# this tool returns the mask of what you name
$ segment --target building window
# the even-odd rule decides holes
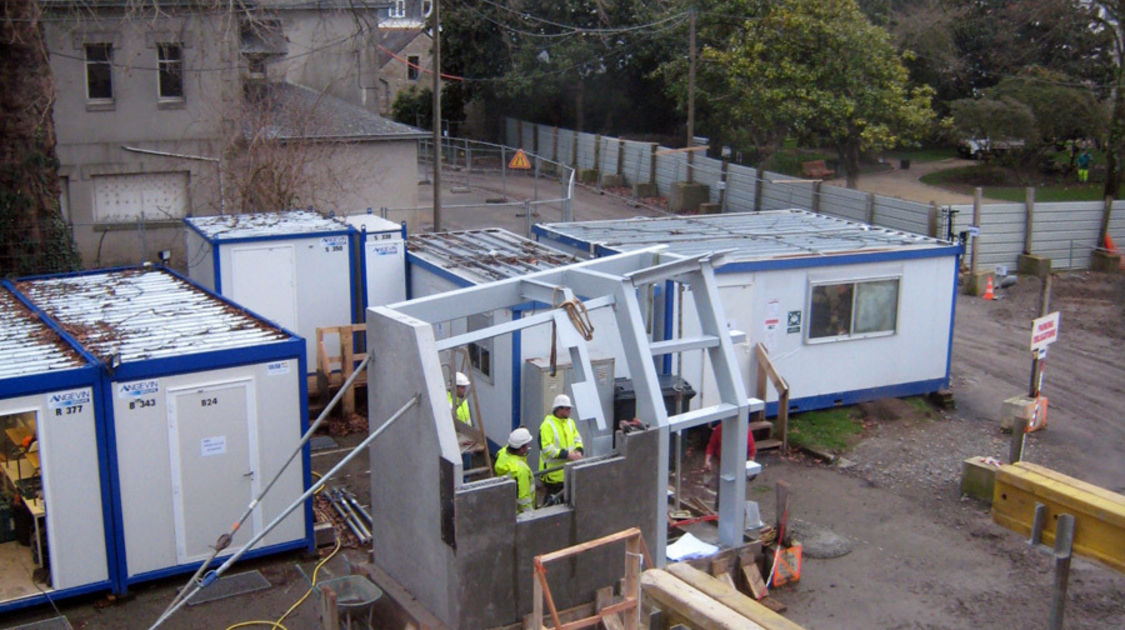
[[[432,14],[433,6],[433,0],[422,0],[422,12],[424,17],[428,17]]]
[[[826,341],[893,334],[896,330],[900,278],[853,282],[814,284],[810,290],[808,340],[813,341]]]
[[[109,102],[113,100],[112,77],[112,43],[94,43],[85,45],[86,82],[87,88],[87,100],[94,102]]]
[[[167,221],[178,222],[188,213],[188,173],[184,172],[113,175],[96,175],[92,177],[94,192],[94,218],[99,223],[131,223],[140,221],[151,222]]]
[[[468,352],[471,365],[478,372],[485,377],[488,382],[492,383],[492,375],[493,337],[468,344]],[[467,326],[468,332],[489,328],[493,325],[493,319],[491,313],[470,315],[467,320]]]
[[[417,81],[420,76],[420,56],[407,56],[407,76],[408,80]]]
[[[394,5],[390,9],[389,17],[393,18],[404,18],[406,15],[406,4],[405,0],[395,0]]]
[[[175,43],[157,44],[158,60],[158,95],[161,100],[183,100],[184,96],[183,75],[183,66],[182,45]]]

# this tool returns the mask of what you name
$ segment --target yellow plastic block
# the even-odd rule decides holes
[[[1046,468],[1025,462],[1003,466],[997,469],[992,507],[993,521],[1024,535],[1030,535],[1036,502],[1044,504],[1048,510],[1041,542],[1050,545],[1054,544],[1056,517],[1067,512],[1075,517],[1074,551],[1081,555],[1097,559],[1121,572],[1125,572],[1125,496]]]

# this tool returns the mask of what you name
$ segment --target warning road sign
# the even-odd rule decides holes
[[[509,168],[523,170],[529,170],[531,167],[530,161],[525,153],[522,149],[517,151],[514,156],[508,164]]]

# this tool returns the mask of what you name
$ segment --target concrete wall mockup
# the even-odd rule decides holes
[[[456,494],[457,591],[460,611],[455,627],[474,628],[498,626],[516,622],[533,610],[533,557],[633,527],[640,527],[651,550],[656,543],[652,528],[658,495],[658,431],[654,429],[619,437],[619,454],[573,464],[567,471],[570,504],[539,509],[517,517],[515,482],[497,479],[465,486]],[[625,542],[621,542],[586,552],[574,559],[548,564],[548,581],[556,607],[560,610],[593,601],[597,589],[615,584],[624,574]]]

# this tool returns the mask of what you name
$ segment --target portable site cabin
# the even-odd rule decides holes
[[[75,595],[112,589],[114,576],[110,484],[107,467],[106,428],[101,410],[101,385],[98,368],[93,357],[72,347],[63,335],[16,298],[6,287],[0,287],[0,465],[3,473],[0,482],[0,612]]]
[[[716,274],[730,327],[747,332],[752,343],[763,343],[790,388],[790,409],[798,411],[855,403],[882,397],[918,395],[948,387],[960,246],[931,238],[794,209],[688,217],[647,218],[536,225],[537,240],[577,254],[599,256],[664,243],[673,254],[690,255],[707,251],[728,252]],[[689,299],[680,322],[677,289],[669,285],[663,304],[661,323],[667,338],[682,324],[686,336],[699,327]],[[700,397],[692,403],[707,406],[715,397],[712,376],[694,354],[683,357],[682,369],[685,380],[702,384]],[[755,374],[752,355],[744,359],[748,380]],[[777,393],[770,391],[768,413],[776,413]]]
[[[343,216],[339,219],[354,228],[355,250],[359,256],[357,285],[362,308],[356,321],[363,321],[367,306],[379,306],[404,300],[406,296],[406,272],[405,257],[406,223],[398,224],[369,212],[368,213]]]
[[[471,374],[486,435],[494,445],[503,445],[510,431],[521,423],[535,434],[556,394],[568,393],[575,377],[567,355],[559,354],[555,376],[550,374],[551,325],[546,324],[515,331],[512,335],[481,340],[467,345]],[[449,291],[522,276],[579,262],[578,258],[497,228],[411,235],[407,253],[411,299],[441,294]],[[595,330],[591,348],[591,359],[601,410],[577,409],[577,418],[588,421],[598,412],[604,419],[612,416],[614,370],[627,372],[620,348],[620,340],[597,332],[615,329],[610,311],[589,313]],[[440,339],[512,321],[553,307],[530,298],[524,303],[454,321],[435,323],[435,333]],[[578,421],[579,429],[591,454],[607,453],[612,445],[612,430],[596,431],[595,423]],[[453,361],[458,368],[464,361]]]
[[[131,584],[194,569],[289,457],[306,427],[305,344],[296,336],[162,268],[133,268],[23,279],[13,284],[25,301],[64,331],[102,364],[101,401],[106,429],[106,459],[99,472],[110,479],[113,515],[117,589],[123,591]],[[258,532],[309,486],[309,456],[306,448],[298,464],[288,468],[232,540],[231,552]],[[255,555],[312,546],[311,504],[289,515],[249,555]]]
[[[358,306],[356,298],[357,276],[353,262],[354,228],[311,210],[297,210],[285,212],[197,217],[185,218],[189,276],[193,281],[302,336],[306,342],[306,356],[316,357],[316,328],[347,325],[356,321]]]

